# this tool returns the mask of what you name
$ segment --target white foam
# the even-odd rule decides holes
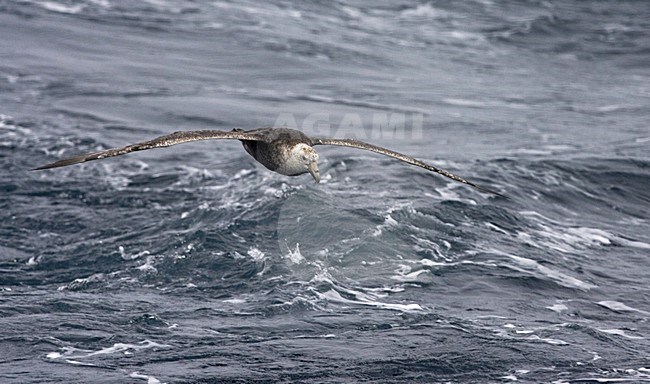
[[[296,245],[295,250],[288,249],[288,254],[284,256],[287,258],[291,261],[296,264],[298,264],[304,261],[305,259],[301,253],[299,247],[299,243],[296,243]]]
[[[472,205],[477,205],[476,201],[472,199],[461,198],[453,189],[457,187],[456,183],[449,183],[446,187],[442,188],[434,188],[439,193],[441,200],[457,201]],[[426,192],[425,195],[432,197],[436,197]]]
[[[583,382],[587,383],[592,382],[604,383],[623,382],[631,382],[635,383],[644,382],[650,382],[650,378],[639,377],[621,378],[598,378],[589,376],[591,377],[577,378],[570,381],[573,382]],[[563,383],[569,384],[568,382],[556,383],[558,384],[565,384]],[[556,384],[554,381],[553,384]]]
[[[240,179],[245,177],[251,174],[256,170],[253,169],[243,169],[239,171],[231,178],[234,180]]]
[[[484,101],[474,100],[454,98],[446,98],[441,101],[450,105],[465,107],[476,108],[494,108],[503,107],[515,109],[525,109],[529,107],[522,103],[511,102],[497,101],[498,100]],[[471,34],[467,34],[461,35],[457,34],[457,36],[463,36],[466,40],[470,35],[474,39],[479,38]],[[479,39],[483,39],[482,35]]]
[[[33,256],[29,258],[29,259],[26,263],[26,265],[31,266],[38,264],[39,260],[40,259],[35,256]]]
[[[60,13],[73,14],[77,14],[81,12],[85,8],[85,4],[71,5],[67,5],[59,3],[52,1],[39,1],[34,3],[39,5],[45,9],[51,11]]]
[[[129,184],[131,183],[131,179],[129,177],[122,175],[117,175],[106,172],[104,178],[111,186],[114,190],[118,191],[122,191],[126,189]]]
[[[620,302],[616,301],[602,301],[595,303],[604,307],[614,311],[631,312],[635,312],[640,313],[646,315],[650,315],[650,312],[645,311],[634,308]]]
[[[536,335],[532,335],[525,339],[527,340],[538,341],[539,341],[547,343],[553,345],[568,345],[570,344],[560,339],[546,338],[542,338]]]
[[[383,222],[387,225],[396,226],[398,225],[398,222],[392,218],[393,217],[389,214],[388,213],[385,217],[385,221]]]
[[[162,384],[159,380],[152,376],[140,374],[140,373],[136,371],[137,372],[132,372],[129,376],[129,377],[137,379],[142,379],[147,380],[147,384]]]
[[[476,42],[481,42],[485,40],[485,36],[479,33],[464,31],[455,30],[453,31],[444,32],[443,34],[454,39],[465,41]]]
[[[540,275],[544,276],[560,285],[571,288],[575,288],[583,290],[589,290],[597,287],[596,285],[590,284],[573,277],[540,264],[536,261],[497,250],[490,250],[490,252],[506,256],[516,262],[518,266],[507,264],[503,264],[503,266],[525,273],[531,273],[534,275]]]
[[[247,253],[253,260],[257,262],[261,261],[265,258],[265,254],[257,248],[253,246],[254,247],[250,247]]]
[[[611,241],[610,239],[613,235],[603,230],[597,229],[595,228],[580,227],[576,228],[571,228],[567,229],[567,232],[573,235],[578,239],[584,242],[589,244],[600,245],[610,245]]]
[[[401,264],[396,271],[397,275],[391,276],[391,279],[396,280],[402,282],[408,282],[417,281],[419,276],[424,273],[430,272],[427,270],[423,269],[412,271],[412,268],[409,266]]]
[[[431,4],[427,2],[428,3],[421,4],[414,8],[407,9],[401,12],[401,16],[406,17],[415,17],[438,18],[447,16],[447,12],[439,9],[434,8]]]
[[[616,329],[597,329],[600,331],[604,333],[616,335],[624,337],[630,339],[645,339],[642,337],[638,336],[628,335],[624,330]]]
[[[413,213],[417,212],[412,208],[412,203],[401,203],[390,207],[385,211],[384,216],[384,222],[381,224],[376,226],[374,231],[372,235],[374,237],[379,237],[383,233],[383,229],[389,227],[398,227],[399,223],[391,216],[392,213],[399,210],[406,209],[409,213]]]
[[[325,282],[337,289],[331,289],[324,293],[314,290],[315,293],[322,299],[339,303],[354,304],[377,307],[387,309],[401,310],[403,311],[422,310],[421,306],[417,304],[399,304],[387,303],[377,300],[381,298],[387,297],[389,292],[394,292],[398,291],[390,288],[368,289],[367,292],[363,292],[342,286],[334,282],[331,275],[326,269],[322,269],[312,278],[311,282]],[[339,291],[343,292],[356,299],[349,299],[342,296]]]
[[[160,344],[147,339],[135,344],[125,343],[116,343],[109,347],[94,351],[77,349],[72,347],[64,347],[64,353],[55,352],[51,352],[46,355],[47,358],[54,359],[65,358],[67,361],[71,359],[82,359],[96,356],[113,354],[118,353],[130,354],[134,351],[138,351],[151,348],[171,348],[171,345],[161,344]]]
[[[615,242],[625,246],[647,250],[650,250],[650,244],[644,242],[638,241],[629,240],[616,236],[614,239]]]
[[[546,308],[556,312],[560,314],[563,310],[564,311],[568,310],[568,307],[566,305],[562,304],[555,304],[552,306],[547,306]]]
[[[246,302],[246,300],[245,299],[237,298],[231,298],[233,299],[228,299],[222,300],[223,302],[233,304],[241,304]]]
[[[503,229],[492,223],[488,222],[486,222],[485,225],[489,228],[496,231],[506,235],[509,235],[509,233]]]
[[[145,263],[135,268],[141,271],[146,272],[156,273],[158,271],[157,270],[154,265],[155,257],[151,256],[147,256]]]
[[[417,242],[413,245],[413,249],[418,253],[425,252],[431,255],[437,260],[443,260],[450,263],[453,259],[451,257],[447,256],[440,245],[430,240],[419,237],[414,235],[409,236]],[[432,266],[435,264],[427,264],[430,263],[434,263],[434,261],[429,259],[421,259],[419,263],[426,266]],[[443,244],[446,250],[449,250],[451,246],[449,243],[443,240]]]
[[[91,3],[98,5],[105,8],[109,8],[111,5],[109,1],[107,0],[90,0]]]
[[[533,211],[520,211],[522,215],[529,216],[531,220],[536,222],[539,228],[528,232],[518,232],[518,237],[530,245],[542,249],[546,249],[550,248],[565,253],[573,253],[578,249],[583,248],[606,246],[617,244],[625,246],[647,250],[650,249],[650,244],[642,241],[626,239],[620,236],[598,228],[584,227],[568,227],[568,223],[551,219]],[[554,224],[550,227],[548,224]]]
[[[70,289],[76,289],[81,288],[89,284],[100,282],[106,279],[104,273],[97,273],[84,278],[78,278],[69,283],[65,288]]]
[[[603,230],[585,227],[569,228],[563,228],[561,227],[553,228],[541,223],[539,225],[540,229],[532,230],[536,237],[542,239],[536,239],[528,233],[522,232],[518,232],[518,238],[537,248],[544,249],[550,248],[565,253],[575,253],[578,248],[585,248],[595,246],[603,246],[612,245],[612,239],[617,237]]]
[[[348,304],[354,304],[378,307],[380,308],[407,311],[422,310],[421,306],[417,304],[400,304],[386,303],[375,301],[353,300],[347,299],[343,297],[337,292],[334,290],[330,290],[324,293],[318,293],[319,297],[330,301]]]
[[[119,246],[118,249],[122,259],[127,260],[134,260],[143,256],[145,256],[150,255],[150,251],[147,250],[141,251],[135,254],[127,254],[125,250],[124,246]]]

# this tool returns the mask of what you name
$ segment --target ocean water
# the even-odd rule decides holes
[[[646,1],[332,1],[230,1],[0,0],[0,383],[182,383],[261,382],[556,383],[650,382],[650,38],[650,4]],[[198,142],[42,172],[29,169],[67,156],[138,142],[178,130],[249,128],[272,125],[293,127],[311,134],[360,138],[422,159],[507,195],[509,199],[492,196],[382,156],[346,148],[320,147],[322,183],[316,185],[309,175],[290,178],[267,171],[248,156],[237,141]]]

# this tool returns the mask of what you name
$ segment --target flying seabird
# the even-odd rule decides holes
[[[256,160],[270,170],[283,175],[294,176],[310,173],[316,182],[320,182],[320,175],[317,163],[319,156],[313,147],[317,145],[331,145],[358,148],[382,154],[442,175],[455,181],[469,185],[481,191],[504,197],[499,193],[471,182],[442,169],[433,166],[414,158],[388,149],[363,142],[355,139],[311,138],[300,131],[287,128],[276,128],[269,127],[245,131],[237,128],[230,131],[213,130],[179,131],[147,141],[130,145],[123,147],[94,152],[60,160],[34,169],[41,170],[60,167],[127,154],[132,152],[156,148],[167,147],[178,144],[202,140],[225,139],[241,140],[246,151]]]

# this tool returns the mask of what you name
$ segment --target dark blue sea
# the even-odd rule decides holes
[[[650,1],[545,0],[379,1],[0,0],[0,383],[621,383],[650,383]],[[237,140],[201,141],[44,171],[33,168],[68,156],[136,143],[179,130],[253,128],[284,125],[312,135],[362,139],[418,158],[508,196],[491,195],[382,155],[350,148],[318,146],[322,182],[317,185],[308,174],[292,178],[268,171],[248,155]]]

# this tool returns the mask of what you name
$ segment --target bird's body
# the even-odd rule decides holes
[[[283,128],[262,128],[257,130],[247,131],[247,132],[260,134],[265,136],[267,141],[247,140],[242,140],[243,146],[248,153],[260,163],[270,170],[288,176],[295,176],[303,174],[307,172],[302,166],[298,155],[292,153],[292,150],[301,144],[300,148],[312,147],[313,144],[310,138],[300,131]],[[235,129],[236,132],[246,132],[240,129]]]
[[[96,152],[65,159],[39,167],[34,169],[39,170],[59,167],[126,154],[131,152],[169,146],[192,141],[218,139],[235,139],[241,141],[246,151],[256,160],[270,170],[288,176],[296,176],[309,172],[317,182],[321,181],[317,163],[319,157],[313,147],[317,145],[332,145],[358,148],[382,154],[442,175],[451,179],[471,186],[481,191],[501,196],[498,192],[482,187],[448,172],[406,155],[388,149],[352,139],[312,138],[297,130],[286,128],[273,128],[269,127],[250,130],[234,129],[230,131],[209,130],[193,131],[179,131],[147,141],[123,147]]]

